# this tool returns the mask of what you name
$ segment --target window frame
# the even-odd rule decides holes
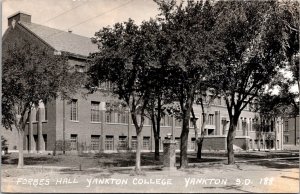
[[[91,122],[96,123],[97,123],[101,122],[100,117],[100,102],[96,101],[91,101]]]
[[[78,108],[78,99],[71,99],[71,105],[70,109],[71,107],[71,111],[70,120],[73,121],[79,121]],[[75,104],[75,108],[74,106]]]

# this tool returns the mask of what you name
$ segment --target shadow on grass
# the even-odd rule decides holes
[[[51,164],[56,163],[61,161],[61,158],[50,157],[44,156],[36,157],[37,156],[33,157],[24,157],[24,164],[27,165],[36,165]],[[18,165],[18,158],[11,158],[8,156],[4,158],[2,156],[2,164]]]
[[[299,157],[299,153],[295,152],[278,152],[260,151],[256,151],[252,152],[242,152],[244,153],[235,152],[235,158],[244,159],[265,159],[278,158],[295,157]],[[202,153],[202,156],[214,157],[227,157],[227,153],[221,152],[213,152],[211,153]],[[194,153],[189,154],[193,157],[196,157],[196,154]]]
[[[233,185],[226,185],[228,186],[218,187],[204,187],[202,188],[211,189],[216,189],[216,188],[220,189],[231,190],[235,190],[240,192],[251,193],[252,193],[252,192],[241,189],[241,186]]]
[[[74,169],[69,168],[65,169],[61,169],[59,172],[62,174],[74,175],[72,174],[81,175],[86,175],[97,174],[107,172],[107,171],[99,169],[99,170],[94,169],[92,170],[88,170],[82,169],[84,170]],[[102,178],[110,178],[110,176],[112,173],[108,174],[100,174],[99,176]]]
[[[291,159],[287,160],[278,160],[266,161],[262,161],[248,162],[252,164],[261,166],[269,168],[285,169],[298,168],[299,168],[299,159]]]
[[[104,167],[125,167],[134,166],[135,164],[135,153],[131,152],[126,152],[128,153],[113,153],[107,154],[109,153],[103,153],[95,154],[94,159],[98,159],[98,162],[99,166]],[[144,166],[157,165],[161,165],[163,164],[162,159],[163,159],[161,154],[159,161],[155,161],[154,158],[154,154],[144,153],[142,153],[141,156],[141,165]]]

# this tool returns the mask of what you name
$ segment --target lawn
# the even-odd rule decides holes
[[[162,153],[159,161],[154,161],[154,153],[142,153],[142,157],[143,175],[135,175],[132,168],[135,163],[135,153],[115,153],[109,154],[105,153],[95,154],[69,155],[59,155],[25,154],[24,160],[27,167],[20,169],[16,168],[17,164],[17,153],[12,153],[2,158],[2,191],[17,192],[62,192],[78,192],[78,191],[103,193],[102,192],[172,192],[211,192],[215,193],[254,192],[298,192],[299,184],[299,153],[283,152],[242,152],[236,153],[236,159],[237,163],[234,165],[226,165],[226,154],[221,152],[215,152],[203,153],[203,158],[199,160],[195,158],[196,153],[189,153],[189,161],[191,165],[188,169],[181,169],[174,172],[163,171],[160,167],[162,164]],[[185,178],[219,178],[228,179],[228,185],[192,185],[187,188]],[[123,186],[113,185],[93,185],[87,189],[87,179],[120,179],[129,181],[128,185]],[[167,187],[160,185],[132,185],[134,179],[162,179],[166,178],[171,179],[173,183],[173,187]],[[15,184],[19,178],[44,180],[50,178],[50,185],[46,187],[33,187],[29,185]],[[61,178],[77,179],[78,184],[56,185],[56,180]],[[260,180],[265,177],[274,178],[274,183],[271,185],[261,185]],[[236,185],[236,178],[243,180],[248,179],[254,182],[250,185]],[[287,158],[282,160],[276,160],[275,157],[280,158]],[[179,159],[179,154],[177,154],[177,162]],[[117,168],[119,167],[129,167],[127,168]],[[272,160],[264,160],[270,158]]]
[[[129,167],[135,165],[135,153],[131,152],[124,153],[103,153],[93,154],[69,155],[71,154],[64,155],[60,154],[55,156],[51,155],[33,154],[24,154],[24,161],[25,165],[31,165],[54,166],[70,167],[93,168],[100,168],[123,167]],[[275,158],[299,157],[299,153],[295,152],[235,152],[236,161]],[[223,164],[227,162],[226,153],[222,152],[204,152],[202,159],[196,159],[196,153],[189,153],[188,157],[189,159],[189,163],[204,163],[221,163]],[[156,166],[163,165],[163,153],[160,153],[160,160],[155,162],[154,157],[154,153],[142,153],[141,158],[141,166]],[[18,153],[12,153],[2,157],[2,164],[7,165],[17,165],[18,159]],[[177,163],[179,163],[179,152],[176,156]]]

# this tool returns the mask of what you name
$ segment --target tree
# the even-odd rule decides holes
[[[166,107],[164,106],[165,104],[163,92],[164,90],[157,85],[156,89],[153,90],[154,93],[152,94],[148,104],[147,105],[147,115],[150,120],[151,120],[153,132],[154,134],[155,146],[154,159],[158,161],[159,159],[159,149],[160,133],[161,119],[166,115],[165,111]]]
[[[142,138],[141,133],[143,128],[145,116],[146,107],[149,101],[150,95],[150,91],[148,86],[151,86],[151,79],[148,74],[152,64],[154,47],[152,43],[153,36],[152,32],[158,30],[158,26],[145,22],[140,26],[135,25],[133,20],[129,19],[128,22],[120,23],[116,23],[112,28],[110,27],[104,28],[98,32],[95,33],[93,40],[99,47],[99,52],[95,53],[90,56],[91,60],[91,66],[89,70],[89,74],[91,79],[90,86],[97,86],[99,82],[103,82],[108,81],[112,83],[112,88],[111,92],[118,98],[126,103],[130,110],[131,118],[136,130],[137,137],[136,160],[135,170],[138,174],[141,170],[141,146]]]
[[[221,47],[214,36],[215,34],[213,29],[215,18],[213,14],[212,7],[207,0],[205,3],[201,2],[187,1],[186,6],[182,3],[176,6],[176,1],[173,0],[168,2],[160,0],[156,0],[161,12],[159,20],[162,22],[162,32],[165,38],[164,42],[166,48],[164,54],[166,70],[168,73],[167,82],[168,86],[174,95],[174,100],[179,103],[182,117],[182,129],[180,139],[180,167],[184,168],[188,166],[187,149],[189,129],[189,124],[192,106],[193,106],[195,94],[197,90],[208,75],[215,70],[213,64]]]
[[[272,1],[262,2],[238,1],[224,2],[220,1],[215,4],[216,10],[222,10],[218,16],[217,23],[219,27],[219,41],[224,43],[226,50],[223,56],[223,62],[218,64],[219,74],[218,78],[220,85],[217,87],[225,98],[230,121],[227,142],[228,164],[234,164],[234,157],[233,142],[237,125],[241,111],[255,98],[265,85],[269,83],[278,72],[279,68],[283,66],[283,63],[286,59],[285,50],[286,36],[282,31],[285,26],[278,18],[278,11],[280,6],[279,2]]]
[[[167,111],[167,107],[169,107],[172,102],[172,95],[169,89],[165,83],[167,82],[166,78],[168,77],[165,70],[165,57],[164,53],[168,51],[164,43],[165,42],[164,35],[161,30],[162,24],[157,20],[151,19],[148,23],[149,27],[152,29],[150,33],[152,34],[151,39],[148,40],[151,45],[152,49],[152,53],[151,66],[148,70],[148,75],[150,79],[150,84],[149,82],[148,88],[150,92],[149,99],[148,103],[146,107],[147,111],[147,117],[151,120],[154,137],[155,143],[155,149],[154,156],[155,160],[159,160],[159,151],[160,131],[161,119],[166,115]]]
[[[286,114],[289,109],[289,97],[280,94],[272,94],[272,91],[265,91],[260,93],[258,97],[254,100],[254,105],[255,105],[252,110],[258,113],[258,115],[257,119],[259,118],[260,122],[256,122],[256,126],[259,130],[258,134],[259,146],[260,146],[261,136],[262,138],[262,133],[263,133],[268,136],[264,136],[269,140],[275,140],[275,149],[277,149],[277,138],[276,121]],[[267,133],[270,132],[274,132],[274,134],[272,133]],[[268,147],[271,148],[271,146]]]
[[[23,147],[24,131],[33,107],[37,107],[41,101],[45,103],[55,99],[59,96],[66,96],[69,94],[75,93],[77,89],[81,84],[84,79],[82,79],[83,76],[79,73],[70,71],[71,69],[67,62],[67,58],[63,56],[53,55],[53,51],[45,48],[41,48],[27,41],[23,41],[9,46],[3,50],[2,91],[2,124],[8,129],[16,128],[18,132],[19,150],[18,168],[22,168],[24,164]]]
[[[218,96],[218,92],[216,90],[209,88],[209,85],[211,85],[212,80],[206,80],[206,83],[202,85],[204,87],[197,91],[195,103],[200,105],[201,106],[202,114],[202,123],[200,129],[200,138],[198,132],[197,119],[194,112],[193,108],[193,106],[191,110],[192,118],[191,116],[191,121],[193,124],[195,132],[195,137],[197,145],[197,159],[201,159],[202,155],[202,149],[205,133],[205,127],[207,123],[207,115],[210,110],[211,106],[211,105],[216,97]],[[209,96],[207,96],[207,91],[209,94]]]

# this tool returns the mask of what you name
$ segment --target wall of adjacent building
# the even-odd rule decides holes
[[[299,131],[300,131],[299,126],[299,116],[295,117],[284,118],[283,125],[284,129],[283,130],[283,144],[286,145],[299,145],[300,138]]]

